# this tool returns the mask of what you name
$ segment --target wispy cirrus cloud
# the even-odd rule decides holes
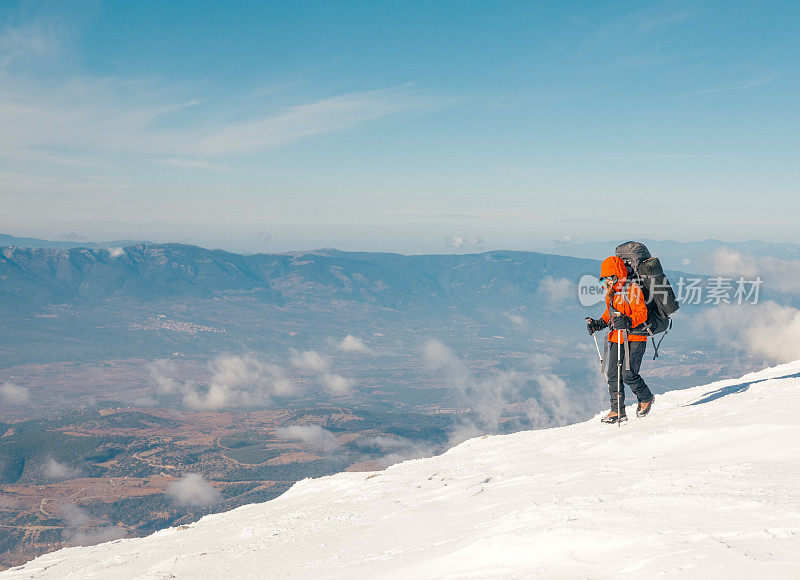
[[[424,110],[434,106],[434,100],[406,87],[400,87],[372,91],[348,93],[303,104],[288,107],[273,115],[255,116],[243,121],[225,123],[200,130],[197,141],[185,143],[187,152],[203,156],[226,156],[285,146],[315,135],[347,130],[371,121],[415,110]]]
[[[759,87],[767,84],[777,79],[781,76],[780,72],[772,70],[762,71],[755,76],[740,82],[702,89],[683,93],[682,96],[692,96],[725,92],[745,90]]]
[[[54,55],[59,52],[61,44],[58,40],[56,29],[52,23],[27,23],[21,26],[5,28],[0,34],[0,67],[5,68],[15,61]]]
[[[111,153],[136,154],[160,164],[213,171],[230,171],[228,164],[212,163],[209,159],[233,157],[286,146],[317,135],[349,130],[369,122],[415,111],[424,111],[440,105],[438,100],[409,86],[401,86],[320,96],[316,98],[298,97],[294,102],[284,94],[254,89],[245,110],[231,102],[232,97],[213,95],[207,90],[154,78],[101,77],[73,70],[53,74],[53,66],[40,66],[44,61],[62,59],[67,51],[62,37],[67,35],[52,23],[29,23],[25,26],[0,30],[0,123],[5,128],[0,134],[0,158],[13,158],[65,165],[103,162],[103,155]]]
[[[154,162],[163,165],[173,167],[191,169],[197,169],[206,171],[225,172],[233,172],[233,169],[225,165],[211,163],[196,159],[174,158],[168,158],[166,159],[159,159]]]
[[[106,153],[125,152],[144,156],[163,155],[156,163],[228,172],[229,166],[207,162],[211,158],[228,157],[283,147],[317,135],[349,130],[374,120],[433,107],[434,100],[407,87],[348,93],[275,109],[269,113],[270,103],[265,103],[243,120],[210,122],[192,115],[185,125],[165,127],[171,115],[190,109],[199,102],[195,99],[178,97],[176,88],[162,87],[151,81],[76,77],[59,82],[22,80],[5,71],[0,77],[0,121],[6,129],[0,136],[0,156],[33,159],[60,164],[86,164],[85,156],[96,157]],[[227,104],[217,101],[216,106],[224,110]],[[69,153],[57,155],[52,151],[65,151]]]

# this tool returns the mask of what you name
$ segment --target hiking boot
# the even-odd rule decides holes
[[[601,419],[601,422],[606,423],[612,424],[620,422],[623,422],[628,420],[624,410],[619,415],[616,410],[612,410],[606,416]]]
[[[637,417],[643,417],[649,413],[652,407],[652,403],[655,397],[651,397],[651,398],[645,401],[639,402],[637,409]]]

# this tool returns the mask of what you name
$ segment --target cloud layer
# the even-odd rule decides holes
[[[364,343],[361,339],[352,335],[348,334],[337,346],[338,349],[343,352],[354,353],[361,353],[368,354],[372,352]]]
[[[289,426],[279,427],[276,431],[280,438],[292,441],[298,441],[315,446],[328,451],[336,449],[340,446],[334,434],[318,425],[293,425]]]
[[[283,369],[275,365],[265,363],[253,354],[245,355],[220,355],[207,363],[207,369],[210,375],[207,384],[203,385],[192,380],[179,378],[180,372],[176,364],[169,360],[159,360],[149,364],[147,368],[151,382],[156,388],[159,395],[178,396],[187,407],[200,410],[211,410],[241,407],[269,407],[275,399],[296,396],[300,390],[299,384],[287,378]]]
[[[29,404],[31,401],[30,392],[26,387],[20,386],[9,382],[0,383],[0,402],[9,406],[21,406]]]
[[[476,250],[481,248],[484,241],[480,236],[474,235],[454,235],[445,238],[445,245],[451,248],[461,250]]]
[[[166,491],[167,495],[173,498],[178,504],[189,506],[210,506],[219,502],[221,497],[220,492],[213,487],[199,473],[186,473],[181,479],[174,482],[169,485]]]
[[[94,518],[87,512],[75,504],[70,503],[63,506],[60,511],[60,515],[65,524],[65,528],[62,533],[62,537],[72,546],[89,546],[125,537],[125,531],[118,526],[108,525],[102,525],[98,526],[92,525]]]
[[[60,462],[49,456],[44,465],[44,473],[47,478],[57,480],[61,480],[75,477],[80,474],[79,470],[65,463]]]
[[[329,359],[318,352],[313,350],[304,351],[300,351],[296,349],[291,349],[291,358],[290,362],[292,366],[302,371],[309,372],[323,372],[328,370],[329,366]]]
[[[437,340],[428,340],[423,347],[423,358],[427,364],[441,373],[447,381],[449,387],[455,389],[460,395],[464,406],[470,409],[469,418],[462,421],[452,435],[453,443],[485,432],[496,432],[511,408],[516,413],[522,413],[532,426],[539,427],[567,424],[584,415],[588,408],[595,408],[596,398],[580,395],[580,405],[574,403],[575,395],[568,391],[566,382],[549,368],[558,360],[548,355],[534,355],[527,361],[528,369],[497,370],[481,375],[470,370],[465,360],[454,353],[448,346]]]
[[[704,334],[711,333],[722,348],[726,347],[743,352],[747,355],[760,357],[772,363],[784,363],[800,359],[800,310],[768,301],[758,305],[720,305],[706,310],[692,320],[696,332]]]
[[[168,359],[155,360],[146,366],[149,381],[159,396],[176,397],[187,407],[199,410],[213,410],[233,408],[268,408],[280,400],[299,397],[305,393],[306,378],[302,376],[296,378],[289,376],[283,367],[266,362],[256,355],[251,353],[242,355],[219,355],[206,363],[205,373],[189,363],[190,368],[181,368],[176,361]],[[302,375],[312,375],[323,390],[332,396],[343,396],[353,392],[356,381],[331,370],[332,357],[319,351],[290,349],[289,363]],[[365,353],[372,352],[358,339],[349,334],[341,343],[334,343],[340,351]],[[186,377],[188,370],[192,375],[207,374],[209,378],[205,381]]]
[[[785,260],[769,256],[757,257],[751,254],[735,251],[728,248],[720,248],[712,255],[712,266],[716,275],[734,278],[744,277],[746,279],[753,279],[759,276],[763,281],[763,288],[787,294],[800,294],[800,261]]]
[[[551,307],[562,303],[570,299],[574,299],[577,294],[576,284],[572,281],[566,278],[554,278],[548,275],[541,282],[538,288],[538,292],[546,301]]]

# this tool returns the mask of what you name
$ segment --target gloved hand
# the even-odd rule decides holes
[[[632,326],[632,321],[630,317],[624,314],[620,314],[613,317],[612,322],[612,326],[614,330],[630,330]]]
[[[602,319],[596,319],[588,318],[587,329],[590,335],[591,335],[595,332],[607,327],[608,325],[606,321]]]

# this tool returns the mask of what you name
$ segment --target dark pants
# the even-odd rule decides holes
[[[628,385],[636,396],[639,402],[646,401],[654,397],[639,373],[644,353],[647,345],[646,341],[629,341],[630,361],[630,370],[625,370],[625,351],[624,344],[610,343],[607,368],[607,376],[612,410],[616,411],[618,407],[617,397],[618,393],[617,378],[618,374],[617,355],[618,349],[621,357],[622,383]],[[625,392],[624,385],[619,385],[619,406],[624,409],[625,399]]]

